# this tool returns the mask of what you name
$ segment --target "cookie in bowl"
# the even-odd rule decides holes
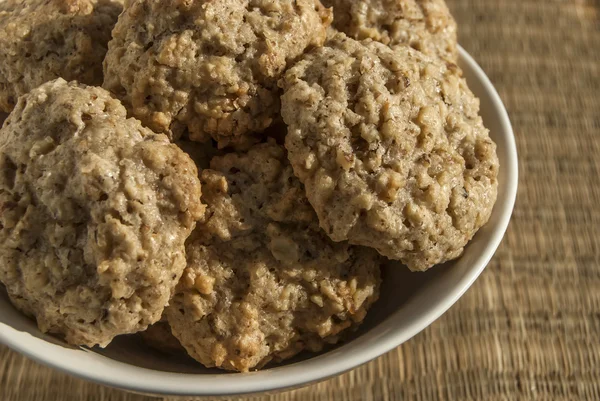
[[[105,346],[116,336],[140,331],[159,320],[186,265],[184,242],[205,210],[200,201],[201,188],[194,162],[164,135],[158,135],[141,126],[140,122],[126,116],[125,108],[104,89],[67,82],[59,78],[35,89],[21,98],[0,132],[0,280],[5,286],[11,301],[18,309],[35,318],[41,331],[57,334],[72,345]]]
[[[75,80],[87,85],[101,85],[103,81],[102,63],[106,53],[112,30],[122,9],[122,0],[2,0],[0,4],[0,110],[10,112],[14,107],[19,97],[42,84],[60,77],[68,81]]]
[[[186,245],[188,264],[166,313],[173,332],[191,356],[206,366],[244,372],[260,368],[271,361],[277,362],[290,358],[303,350],[320,351],[327,345],[337,343],[347,332],[357,328],[379,295],[381,259],[374,250],[331,241],[318,227],[316,215],[306,199],[302,186],[293,174],[283,147],[271,141],[252,147],[247,153],[213,157],[211,168],[202,172],[203,202],[207,204],[207,219],[199,223]]]
[[[333,7],[334,15],[333,27],[340,31],[357,40],[372,39],[392,47],[399,46],[409,46],[426,54],[456,64],[458,59],[457,25],[444,0],[323,0],[323,4],[329,7]]]
[[[129,3],[116,25],[104,64],[104,87],[122,99],[133,115],[154,131],[168,134],[172,139],[178,139],[186,130],[190,139],[205,142],[212,138],[216,140],[220,148],[227,147],[246,148],[259,139],[261,132],[271,125],[279,110],[279,96],[277,82],[289,62],[302,54],[306,49],[323,44],[332,14],[317,0],[224,0],[220,1],[136,0]]]
[[[495,143],[491,140],[479,114],[479,101],[468,87],[460,71],[447,64],[408,47],[393,49],[369,39],[360,43],[339,32],[321,48],[311,51],[287,72],[283,78],[282,115],[289,128],[285,145],[295,173],[304,184],[309,201],[315,209],[321,226],[334,241],[348,241],[353,244],[372,247],[388,258],[401,261],[413,270],[421,271],[460,256],[465,245],[488,220],[497,196],[498,160]]]

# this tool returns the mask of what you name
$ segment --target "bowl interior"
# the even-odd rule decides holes
[[[484,121],[497,145],[501,167],[499,177],[499,196],[490,221],[476,235],[460,259],[432,269],[424,273],[413,273],[393,262],[384,267],[381,298],[373,307],[361,328],[345,343],[318,355],[303,354],[285,363],[257,372],[246,374],[227,373],[214,369],[205,369],[187,357],[168,357],[144,346],[137,336],[125,336],[116,340],[104,349],[86,349],[69,346],[51,336],[41,334],[33,321],[25,317],[13,308],[4,291],[0,291],[0,341],[38,361],[90,380],[139,392],[180,395],[227,395],[274,390],[295,386],[326,378],[357,366],[386,352],[412,337],[440,316],[463,294],[486,266],[500,242],[508,224],[516,196],[517,176],[516,148],[510,123],[500,99],[483,72],[462,48],[460,63],[471,89],[481,100],[481,113]]]

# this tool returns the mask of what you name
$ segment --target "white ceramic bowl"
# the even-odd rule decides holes
[[[176,395],[219,396],[279,390],[299,386],[333,376],[356,367],[381,355],[406,341],[429,325],[455,303],[485,268],[501,241],[510,219],[517,191],[517,153],[511,125],[504,107],[496,91],[482,70],[465,51],[460,49],[460,63],[471,89],[481,100],[481,111],[484,121],[497,145],[500,166],[498,199],[491,218],[487,225],[479,231],[458,260],[422,273],[410,273],[405,267],[385,266],[381,298],[371,311],[363,325],[351,341],[319,356],[304,355],[285,364],[261,371],[243,374],[204,369],[191,360],[168,358],[144,347],[135,337],[129,336],[118,339],[105,349],[90,350],[71,347],[50,336],[42,334],[33,322],[15,310],[9,302],[5,293],[0,293],[0,342],[42,363],[80,377],[111,386],[137,392]]]

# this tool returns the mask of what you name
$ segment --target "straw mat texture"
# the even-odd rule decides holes
[[[370,400],[600,400],[600,0],[449,0],[449,4],[459,23],[461,43],[479,62],[495,84],[507,107],[515,129],[520,159],[520,186],[514,217],[503,243],[487,270],[461,300],[436,323],[407,343],[375,361],[344,375],[307,388],[275,395],[250,398],[263,401]],[[76,399],[95,401],[141,401],[147,398],[88,383],[41,366],[0,346],[0,401],[58,401]]]

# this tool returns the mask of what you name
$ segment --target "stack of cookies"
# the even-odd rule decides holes
[[[489,219],[496,198],[498,166],[497,151],[479,115],[479,101],[468,88],[457,62],[456,25],[443,0],[206,0],[36,0],[6,0],[0,3],[0,109],[9,114],[0,132],[0,279],[15,307],[36,319],[41,330],[57,335],[72,345],[107,346],[116,336],[141,332],[148,344],[166,353],[186,352],[205,366],[244,372],[287,359],[304,350],[315,352],[342,340],[361,323],[379,296],[380,267],[386,259],[397,260],[413,271],[422,271],[460,256],[466,244]]]

